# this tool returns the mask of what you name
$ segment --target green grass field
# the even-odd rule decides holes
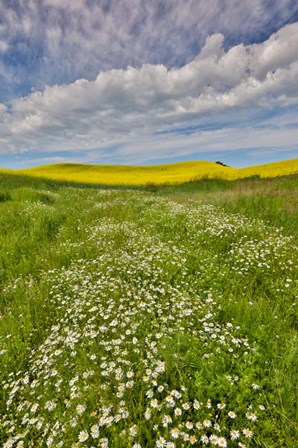
[[[220,179],[195,181],[177,185],[148,185],[131,188],[119,184],[118,189],[66,183],[71,179],[60,181],[2,171],[0,177],[0,369],[2,394],[0,400],[0,447],[96,447],[133,448],[211,446],[280,448],[296,446],[297,318],[295,299],[297,292],[297,175],[266,179],[253,178],[231,181]]]

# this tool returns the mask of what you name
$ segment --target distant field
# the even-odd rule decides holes
[[[216,179],[232,180],[255,176],[260,176],[261,178],[282,176],[296,174],[298,173],[298,159],[284,161],[268,164],[249,167],[239,169],[235,168],[222,166],[214,162],[200,161],[194,161],[163,165],[143,166],[101,165],[74,164],[68,163],[47,165],[29,169],[10,171],[12,173],[50,179],[82,183],[116,185],[177,184],[205,178],[210,179]]]

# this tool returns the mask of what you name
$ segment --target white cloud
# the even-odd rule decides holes
[[[297,61],[298,35],[296,24],[290,25],[284,27],[276,33],[271,36],[264,44],[252,45],[250,50],[252,55],[252,71],[255,77],[262,79],[266,76],[268,72],[274,72],[274,71],[288,66],[292,63]]]
[[[42,91],[36,91],[23,98],[12,100],[7,108],[0,104],[0,155],[25,151],[57,151],[86,150],[112,145],[123,145],[123,151],[128,151],[128,147],[135,148],[133,141],[138,141],[139,160],[148,157],[142,155],[148,135],[177,126],[199,123],[208,116],[214,124],[220,114],[228,115],[237,112],[240,119],[246,109],[261,109],[298,103],[298,54],[293,51],[291,45],[298,45],[298,23],[284,27],[261,44],[235,46],[225,51],[223,45],[223,34],[210,35],[197,57],[183,67],[168,69],[163,65],[146,64],[138,68],[115,69],[100,72],[94,81],[80,79],[71,84],[48,86]],[[226,133],[214,132],[210,134],[206,133],[195,135],[201,143],[211,149],[225,146],[224,142],[216,139],[226,137]],[[273,140],[260,131],[254,133],[250,131],[244,139],[249,147],[255,145],[254,136],[258,142],[264,146],[282,141],[276,134]],[[152,145],[168,144],[163,138],[151,137]],[[293,139],[298,137],[294,131],[288,144],[294,144]],[[279,136],[286,138],[286,132],[279,130]],[[243,134],[243,129],[233,133]],[[232,150],[234,144],[229,140]],[[174,142],[180,139],[175,137]]]

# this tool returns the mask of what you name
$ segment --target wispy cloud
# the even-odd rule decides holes
[[[207,157],[212,160],[214,158],[213,154],[221,154],[224,160],[227,152],[239,152],[244,150],[248,151],[252,156],[256,156],[259,151],[265,151],[268,153],[282,155],[283,152],[292,152],[297,151],[298,129],[291,132],[285,129],[277,129],[270,132],[266,128],[260,129],[253,128],[249,126],[243,129],[229,128],[217,130],[196,132],[190,135],[176,135],[166,136],[144,137],[124,145],[117,151],[118,160],[124,160],[129,164],[145,164],[150,163],[159,158],[165,160],[185,159],[194,158],[198,159]]]

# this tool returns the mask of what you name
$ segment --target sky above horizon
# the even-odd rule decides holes
[[[64,162],[143,165],[190,160],[218,160],[235,167],[260,164],[298,157],[298,0],[9,0],[0,0],[0,167],[17,168]]]

